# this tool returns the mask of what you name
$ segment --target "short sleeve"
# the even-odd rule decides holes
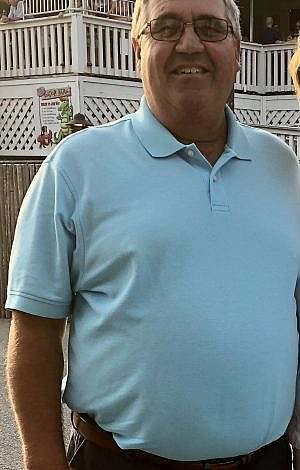
[[[76,225],[76,199],[65,176],[56,169],[52,167],[50,163],[44,162],[34,179],[23,201],[17,222],[10,260],[6,307],[50,318],[63,318],[68,315],[78,274],[74,269],[74,257],[78,251],[78,243]]]

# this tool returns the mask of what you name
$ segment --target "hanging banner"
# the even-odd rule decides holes
[[[69,87],[46,89],[43,87],[37,88],[37,96],[39,100],[39,112],[40,132],[37,139],[40,148],[49,148],[54,145],[59,143],[62,139],[71,133],[71,131],[67,124],[73,117],[73,108],[71,100],[71,88]]]

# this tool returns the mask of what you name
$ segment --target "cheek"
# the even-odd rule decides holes
[[[155,55],[150,53],[146,55],[144,55],[141,59],[141,70],[143,78],[151,82],[159,75],[162,69],[162,66],[157,59]]]
[[[159,48],[155,43],[154,47],[149,47],[141,56],[141,69],[144,77],[151,81],[157,77],[161,80],[165,79],[166,70],[168,70],[168,61],[170,54],[163,45],[158,44]]]

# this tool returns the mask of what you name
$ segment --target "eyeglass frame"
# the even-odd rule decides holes
[[[186,25],[192,25],[193,27],[194,32],[200,40],[200,41],[205,42],[222,42],[228,37],[229,33],[234,34],[234,30],[232,25],[227,19],[223,18],[218,18],[213,16],[209,17],[217,20],[221,20],[225,22],[227,26],[227,30],[226,35],[223,39],[213,40],[202,40],[199,36],[195,30],[195,22],[199,19],[203,18],[208,18],[207,16],[203,16],[203,17],[200,16],[191,22],[183,22],[185,21],[178,19],[180,18],[174,18],[181,22],[182,26],[181,34],[180,35],[178,39],[158,39],[152,36],[151,23],[162,18],[155,18],[146,23],[143,27],[142,30],[137,37],[138,40],[141,36],[146,34],[146,29],[149,28],[149,31],[152,38],[157,41],[162,42],[176,42],[180,40],[185,30]]]

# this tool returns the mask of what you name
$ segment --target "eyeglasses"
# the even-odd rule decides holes
[[[178,41],[181,37],[185,29],[186,25],[193,25],[194,31],[202,42],[216,42],[225,40],[229,33],[233,33],[233,27],[227,20],[214,17],[200,17],[191,22],[185,22],[179,19],[170,17],[160,17],[162,18],[153,19],[144,26],[138,38],[142,35],[147,33],[148,28],[153,39],[160,41]]]

